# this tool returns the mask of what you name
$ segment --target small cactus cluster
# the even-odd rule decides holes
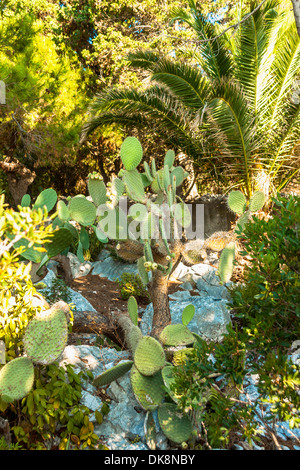
[[[128,301],[128,315],[122,315],[119,319],[119,323],[125,333],[125,340],[132,354],[133,360],[123,361],[96,377],[93,382],[96,387],[106,385],[119,378],[129,371],[132,389],[139,404],[146,412],[145,426],[147,443],[151,448],[155,448],[155,424],[151,414],[154,410],[158,410],[158,417],[161,429],[172,442],[180,444],[190,437],[192,430],[192,423],[189,415],[178,410],[176,403],[176,395],[171,389],[173,366],[166,358],[172,349],[174,356],[181,351],[183,356],[185,349],[191,350],[197,338],[187,327],[196,310],[193,305],[187,305],[182,314],[182,323],[169,325],[163,329],[158,340],[150,336],[143,336],[138,326],[137,307],[136,300],[132,296]],[[165,402],[165,389],[174,402],[174,403]]]
[[[235,238],[238,230],[243,230],[244,226],[249,220],[251,213],[261,210],[265,202],[265,197],[263,192],[259,191],[255,192],[247,205],[247,201],[245,196],[240,190],[229,192],[228,201],[228,205],[229,209],[236,213],[239,217],[236,223],[236,227],[234,233]],[[218,269],[221,281],[225,283],[229,281],[233,272],[237,248],[237,243],[235,239],[233,239],[226,245],[221,254]]]
[[[28,324],[24,336],[24,356],[13,359],[1,368],[0,373],[0,398],[4,401],[8,403],[21,399],[29,393],[33,385],[34,379],[34,364],[39,364],[46,365],[55,362],[61,355],[67,343],[68,325],[67,315],[69,314],[69,307],[63,302],[58,302],[48,310],[39,312]]]
[[[249,221],[251,214],[261,210],[265,202],[264,192],[258,191],[254,193],[248,204],[246,198],[242,192],[238,190],[229,193],[227,203],[230,210],[236,213],[239,217],[236,223],[236,229],[232,232],[216,232],[204,241],[194,240],[187,244],[183,251],[183,258],[189,263],[194,264],[199,262],[206,257],[206,249],[221,253],[218,271],[222,282],[225,283],[229,281],[233,272],[234,263],[238,249],[237,239],[236,235],[238,230],[243,230],[245,224]]]

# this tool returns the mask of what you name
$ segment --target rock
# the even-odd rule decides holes
[[[106,388],[106,395],[111,398],[110,409],[108,414],[104,416],[101,425],[98,425],[94,414],[96,410],[101,410],[102,402],[97,395],[97,389],[89,383],[84,383],[81,403],[89,408],[93,413],[90,418],[94,423],[94,432],[102,437],[107,446],[112,450],[149,450],[145,443],[144,424],[146,413],[140,406],[135,397],[132,390],[130,380],[130,372],[127,372],[124,376],[113,382]],[[80,346],[68,345],[64,351],[60,363],[61,366],[68,364],[74,365],[77,372],[81,370],[88,370],[92,372],[94,378],[104,371],[125,360],[131,359],[130,353],[126,351],[118,351],[112,348],[101,348],[93,346]],[[158,441],[162,447],[167,447],[167,440],[161,431],[158,434]],[[130,442],[138,438],[138,442]]]
[[[76,305],[76,310],[79,311],[96,311],[92,305],[78,292],[74,290],[67,286],[67,290],[71,297],[71,303],[75,305]],[[44,278],[43,278],[42,282],[46,284],[47,288],[51,288],[53,282],[56,278],[55,273],[51,270],[50,269]],[[43,294],[45,290],[46,289],[40,289],[40,292]]]
[[[85,276],[91,271],[92,267],[92,263],[88,261],[86,261],[83,263],[81,263],[76,255],[70,252],[69,252],[67,256],[69,258],[71,271],[73,279],[83,276]]]
[[[222,340],[223,335],[227,333],[226,326],[231,322],[229,310],[228,309],[226,300],[216,300],[212,297],[208,297],[190,296],[190,298],[185,298],[180,301],[169,301],[172,323],[182,323],[181,320],[182,311],[187,305],[192,304],[195,306],[195,314],[192,320],[188,325],[190,330],[198,334],[206,340],[218,342]],[[143,335],[149,335],[152,329],[153,307],[151,302],[146,308],[143,314],[140,326]]]
[[[137,263],[127,263],[116,260],[110,256],[105,258],[103,261],[97,261],[92,264],[92,274],[107,278],[111,281],[121,277],[121,275],[125,272],[136,274],[138,273]]]

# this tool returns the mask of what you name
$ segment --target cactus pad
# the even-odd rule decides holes
[[[142,407],[146,410],[153,410],[157,408],[162,403],[164,396],[163,383],[162,376],[160,371],[155,374],[150,376],[146,376],[140,373],[137,368],[133,366],[131,371],[130,378],[133,391],[137,400]]]
[[[225,283],[229,281],[232,275],[233,271],[233,265],[235,257],[235,251],[236,247],[234,242],[230,242],[224,249],[221,254],[218,269],[221,280],[221,281]]]
[[[161,345],[155,338],[149,336],[145,336],[141,338],[135,350],[134,359],[134,364],[141,374],[148,376],[153,375],[164,367],[166,360],[164,351]]]
[[[89,176],[88,183],[88,188],[90,196],[91,196],[94,203],[97,207],[102,204],[105,204],[107,200],[106,191],[106,187],[103,181],[98,179],[94,179],[90,177]]]
[[[144,264],[146,260],[144,256],[138,259],[137,262],[138,271],[142,281],[143,285],[146,286],[149,282],[148,272],[146,270],[144,266]]]
[[[192,333],[185,325],[181,324],[172,324],[166,326],[162,331],[159,338],[161,342],[164,346],[176,346],[194,344],[194,337]]]
[[[172,171],[171,176],[171,178],[172,180],[175,175],[176,179],[176,185],[177,187],[181,185],[183,183],[184,177],[184,171],[182,167],[180,166],[176,166]]]
[[[56,203],[57,199],[57,194],[55,190],[51,188],[42,191],[37,198],[33,206],[33,209],[43,208],[45,205],[49,213],[52,210]]]
[[[134,296],[130,296],[128,300],[128,312],[130,317],[133,324],[136,325],[138,324],[138,307],[137,302]]]
[[[68,208],[64,202],[65,201],[59,200],[57,204],[57,206],[58,216],[60,220],[65,222],[70,220],[70,214]]]
[[[93,203],[89,201],[84,197],[78,196],[74,196],[76,197],[72,198],[69,204],[69,209],[71,218],[80,224],[84,226],[92,225],[96,218],[96,208]]]
[[[66,314],[68,314],[69,310],[68,306],[63,302],[58,302],[52,306],[49,310],[43,311],[37,314],[28,324],[24,337],[24,348],[26,354],[33,362],[46,365],[51,363],[58,359],[66,346],[68,331]]]
[[[176,404],[170,403],[163,403],[158,409],[158,418],[160,426],[167,438],[174,442],[179,444],[185,441],[190,437],[192,430],[192,425],[191,421],[187,415],[183,413],[178,410]]]
[[[192,304],[188,304],[184,309],[182,313],[182,321],[183,325],[187,326],[194,316],[195,312],[195,306]]]
[[[123,181],[125,185],[126,191],[129,197],[133,200],[140,202],[144,202],[145,199],[144,186],[142,178],[140,174],[137,170],[132,170],[130,171],[126,171],[124,172]]]
[[[29,207],[31,202],[31,198],[29,194],[25,194],[22,198],[21,202],[21,206],[24,207]]]
[[[142,160],[143,154],[143,150],[141,144],[137,138],[133,137],[127,137],[123,142],[120,149],[120,153],[121,159],[126,170],[132,170],[136,168]]]
[[[122,362],[107,370],[98,376],[94,379],[93,384],[94,386],[99,387],[106,385],[118,379],[131,369],[133,365],[133,361],[128,361]]]
[[[231,210],[239,215],[241,215],[246,209],[246,199],[242,192],[238,190],[237,191],[233,191],[229,193],[228,198],[228,206]]]
[[[263,192],[262,191],[258,191],[254,193],[250,200],[249,205],[249,210],[252,212],[256,212],[260,210],[261,210],[264,205],[265,201],[265,196]]]
[[[168,165],[169,169],[170,168],[173,166],[175,159],[175,152],[172,150],[168,150],[166,153],[164,160],[164,165]]]
[[[21,399],[28,394],[33,385],[34,379],[34,368],[31,360],[25,357],[19,357],[7,363],[0,371],[0,395],[3,400],[8,403],[17,400]]]

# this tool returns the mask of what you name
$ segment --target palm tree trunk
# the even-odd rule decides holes
[[[300,0],[290,0],[292,1],[294,14],[297,30],[299,36],[300,38]]]

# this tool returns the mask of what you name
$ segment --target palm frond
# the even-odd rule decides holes
[[[195,119],[195,114],[185,108],[166,90],[164,86],[154,85],[143,92],[136,90],[129,89],[121,90],[112,90],[107,93],[99,94],[95,99],[90,108],[90,117],[84,125],[82,131],[81,142],[97,128],[108,124],[131,125],[137,128],[143,128],[147,127],[153,129],[161,135],[165,140],[174,144],[188,152],[192,152],[195,155],[197,145],[196,144],[200,138],[199,131],[193,124]]]
[[[197,109],[202,108],[209,99],[211,84],[209,80],[203,75],[199,69],[194,66],[188,65],[182,62],[181,63],[172,61],[172,60],[163,59],[157,63],[152,75],[150,79],[164,84],[174,96],[186,106],[192,109]]]
[[[240,27],[239,44],[235,60],[236,61],[235,76],[243,88],[244,92],[255,116],[257,113],[258,85],[259,73],[261,63],[267,40],[266,30],[262,12],[258,11],[255,15],[250,16],[248,20],[242,23]]]
[[[282,114],[285,112],[286,103],[286,99],[294,83],[300,72],[300,40],[295,25],[291,23],[288,33],[281,37],[279,42],[276,47],[276,56],[273,63],[272,72],[274,78],[273,82],[274,84],[272,88],[268,90],[268,94],[272,96],[272,102],[270,103],[269,112],[267,116],[270,129],[277,128],[281,119]]]
[[[222,145],[224,154],[230,157],[230,162],[232,173],[236,172],[243,180],[248,197],[252,194],[251,181],[252,164],[251,153],[253,150],[253,137],[254,133],[253,122],[253,118],[249,110],[247,102],[238,83],[232,80],[223,80],[220,82],[215,82],[213,98],[208,105],[207,111],[212,127],[212,139],[217,139]]]
[[[195,0],[189,0],[188,3],[190,10],[190,12],[180,8],[172,11],[172,21],[180,21],[188,24],[197,34],[197,56],[200,60],[199,64],[207,75],[213,79],[213,80],[220,79],[225,76],[231,76],[233,68],[233,60],[225,36],[218,36],[218,27],[207,20],[196,5]]]
[[[152,50],[146,50],[140,49],[133,52],[130,52],[127,57],[130,65],[134,67],[137,67],[150,72],[154,72],[153,71],[157,62],[161,59],[161,54],[157,53]]]

